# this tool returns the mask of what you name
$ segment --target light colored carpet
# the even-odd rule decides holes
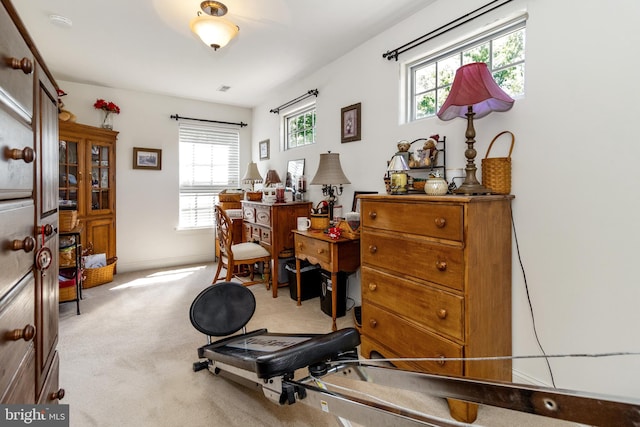
[[[193,328],[189,320],[189,306],[198,293],[209,285],[215,271],[214,265],[208,264],[130,273],[117,274],[112,283],[84,290],[80,316],[75,315],[75,302],[60,305],[60,385],[67,393],[62,403],[70,404],[70,423],[72,427],[109,426],[244,426],[340,426],[333,416],[300,404],[280,406],[266,399],[261,392],[244,387],[205,371],[192,372],[192,363],[197,360],[197,348],[206,343],[206,338]],[[250,287],[257,299],[256,312],[247,330],[266,328],[272,332],[326,333],[331,331],[331,318],[321,311],[318,298],[304,301],[300,307],[290,298],[288,287],[280,288],[278,298],[274,299],[262,284]],[[480,406],[478,421],[473,425],[510,426],[558,426],[572,424]],[[419,408],[431,414],[450,419],[445,401],[407,393],[393,393],[410,407]],[[353,316],[350,310],[346,316],[338,319],[338,328],[353,326]]]

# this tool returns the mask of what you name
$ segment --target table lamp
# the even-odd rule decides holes
[[[333,220],[333,209],[336,199],[336,195],[341,195],[343,190],[343,184],[351,184],[345,175],[340,164],[339,153],[333,153],[329,152],[320,154],[320,162],[316,173],[309,185],[322,185],[322,191],[324,196],[328,196],[329,210],[329,219]]]
[[[408,192],[407,185],[408,179],[407,172],[409,168],[402,154],[397,154],[392,157],[387,169],[390,174],[390,194],[405,194]]]
[[[254,192],[254,183],[262,183],[263,179],[258,170],[256,162],[249,162],[245,175],[242,179],[243,183],[251,185],[251,191]]]
[[[265,187],[275,186],[277,184],[281,183],[281,180],[276,170],[268,170],[266,175],[265,182]]]
[[[491,192],[479,183],[476,177],[477,170],[474,160],[477,153],[474,147],[476,134],[473,123],[474,118],[481,118],[494,111],[508,111],[515,101],[501,89],[493,78],[486,64],[481,62],[467,64],[457,69],[449,96],[436,115],[442,120],[447,121],[457,117],[467,118],[467,128],[465,133],[467,148],[464,155],[467,159],[465,180],[455,192],[468,195],[475,194],[486,194]]]

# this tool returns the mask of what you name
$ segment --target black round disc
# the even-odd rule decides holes
[[[230,282],[221,282],[205,289],[195,298],[190,309],[190,319],[193,326],[199,331],[210,336],[224,336],[231,335],[245,326],[254,314],[256,305],[255,298],[252,292],[241,284]]]

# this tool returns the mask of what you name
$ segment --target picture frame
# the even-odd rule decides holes
[[[270,140],[267,139],[260,142],[259,143],[259,156],[260,160],[266,160],[270,158],[270,151],[269,153],[270,148],[269,146]]]
[[[354,193],[351,212],[360,212],[360,202],[357,197],[358,195],[365,194],[378,194],[378,192],[376,191],[354,191]]]
[[[133,169],[154,170],[161,170],[162,153],[161,149],[144,148],[138,147],[133,147]]]
[[[341,142],[343,143],[361,140],[361,103],[359,103],[341,108]]]

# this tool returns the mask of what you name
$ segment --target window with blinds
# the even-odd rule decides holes
[[[180,163],[179,178],[179,229],[214,227],[214,210],[215,200],[219,192],[225,189],[232,189],[239,188],[239,134],[236,130],[222,128],[205,124],[198,124],[180,123],[179,132],[179,158]]]

